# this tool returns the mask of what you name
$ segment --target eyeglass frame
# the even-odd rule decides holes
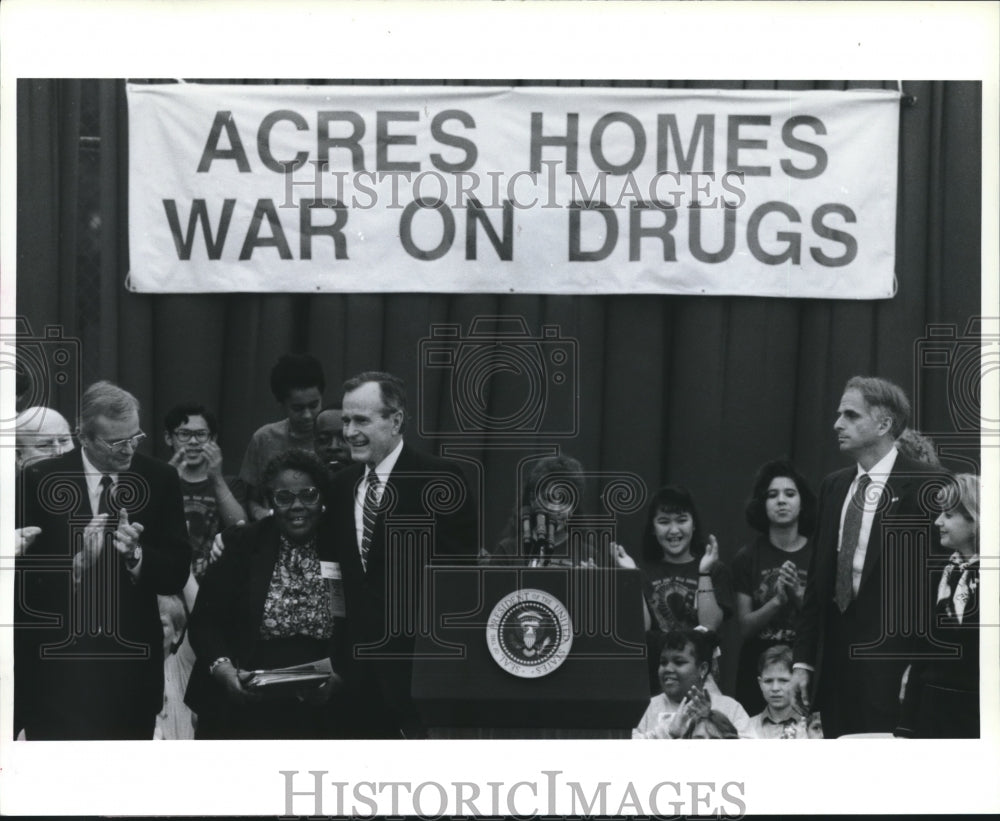
[[[197,430],[198,431],[182,428],[177,428],[171,431],[171,436],[175,438],[182,444],[193,440],[199,444],[204,444],[211,440],[213,436],[212,431],[207,429]]]
[[[322,499],[322,492],[320,488],[314,486],[310,486],[297,491],[289,490],[285,488],[281,488],[270,492],[272,503],[277,507],[284,509],[290,509],[295,503],[295,501],[300,501],[305,507],[312,507],[321,503]],[[290,494],[292,498],[286,503],[280,502],[277,496],[278,493],[285,494]],[[316,498],[312,501],[308,501],[299,494],[311,492],[316,493]]]
[[[120,453],[124,452],[126,444],[130,445],[134,451],[148,435],[140,430],[137,434],[123,439],[110,442],[100,437],[92,435],[86,437],[102,444],[111,451],[116,453]]]

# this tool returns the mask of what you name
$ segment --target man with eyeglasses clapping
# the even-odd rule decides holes
[[[163,696],[163,649],[157,594],[178,594],[189,575],[191,551],[187,538],[178,472],[168,465],[136,452],[145,435],[139,428],[139,404],[134,395],[104,380],[88,387],[81,399],[78,436],[81,448],[29,466],[22,472],[17,509],[19,527],[38,526],[41,532],[16,563],[23,597],[15,617],[15,734],[24,729],[27,740],[150,739]]]

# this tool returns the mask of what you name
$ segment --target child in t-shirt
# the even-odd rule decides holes
[[[808,719],[797,710],[794,704],[791,687],[793,658],[791,649],[785,645],[776,645],[763,651],[758,662],[758,683],[766,705],[765,710],[749,719],[753,737],[769,739],[788,739],[817,737],[814,727],[818,724],[818,714]],[[821,730],[818,737],[822,737]]]
[[[666,632],[662,641],[658,671],[662,693],[652,698],[644,714],[632,732],[633,739],[653,738],[662,739],[683,738],[693,724],[707,717],[714,711],[720,713],[732,723],[741,738],[751,738],[749,718],[742,706],[734,699],[719,693],[708,693],[705,685],[717,640],[713,632],[700,629],[683,629]]]

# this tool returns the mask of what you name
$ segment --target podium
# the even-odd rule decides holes
[[[650,700],[643,621],[641,578],[637,570],[554,567],[487,567],[428,567],[427,604],[431,609],[430,630],[416,638],[411,692],[423,723],[441,737],[482,737],[628,737]]]

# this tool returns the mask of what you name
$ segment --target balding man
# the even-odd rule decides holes
[[[41,406],[34,406],[19,412],[16,419],[15,468],[18,473],[26,466],[42,459],[58,456],[75,448],[69,425],[63,416],[53,409]],[[40,532],[40,528],[32,526],[15,530],[15,555],[19,555],[31,545]]]
[[[69,424],[57,410],[41,406],[26,408],[16,416],[16,467],[18,471],[31,464],[42,459],[58,456],[75,449]]]
[[[139,428],[139,403],[130,393],[108,382],[99,382],[86,389],[81,401],[79,438],[82,449],[33,463],[22,470],[17,511],[18,527],[41,527],[41,533],[16,562],[23,588],[23,609],[32,619],[19,618],[15,633],[15,733],[23,728],[28,740],[151,739],[163,695],[162,631],[156,595],[178,593],[188,578],[190,555],[177,472],[168,464],[137,454],[136,447],[145,436]]]

